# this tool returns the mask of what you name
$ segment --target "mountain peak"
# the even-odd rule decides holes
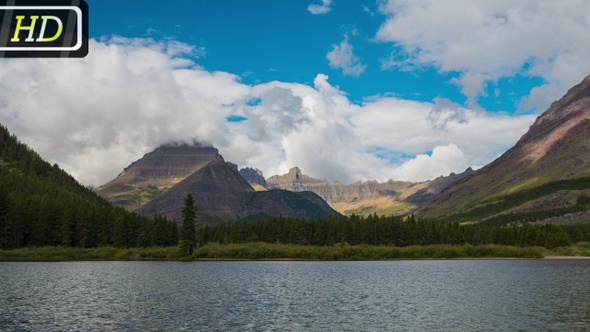
[[[588,108],[590,96],[590,75],[579,84],[573,87],[559,100],[553,103],[550,108],[537,118],[526,134],[519,140],[515,146],[516,150],[521,150],[524,158],[529,161],[535,161],[543,157],[553,148],[558,144],[571,137],[576,135],[576,132],[587,126],[587,123],[590,119],[590,113]]]
[[[263,173],[261,170],[248,167],[239,170],[239,172],[242,176],[247,181],[257,190],[265,190],[266,185],[266,181],[264,177]]]
[[[133,210],[142,205],[159,194],[177,184],[193,173],[215,160],[223,160],[217,149],[213,147],[198,143],[190,145],[185,143],[170,143],[161,146],[150,152],[124,169],[115,179],[100,187],[95,192],[120,206]]]

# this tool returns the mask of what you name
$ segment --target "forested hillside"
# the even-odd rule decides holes
[[[43,160],[38,154],[9,133],[6,127],[0,124],[0,249],[15,248],[34,245],[35,246],[58,245],[72,247],[92,247],[109,245],[126,246],[176,245],[177,239],[176,224],[160,217],[150,219],[113,206],[90,190],[82,186],[72,177],[56,165],[52,165]]]

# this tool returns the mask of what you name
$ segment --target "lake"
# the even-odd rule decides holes
[[[590,260],[423,260],[416,261],[338,262],[0,262],[0,331],[541,331],[590,331]]]

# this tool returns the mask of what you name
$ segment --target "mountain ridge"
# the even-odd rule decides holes
[[[434,180],[415,183],[414,182],[389,180],[381,183],[377,181],[359,181],[349,184],[344,184],[338,181],[330,182],[326,179],[317,179],[303,173],[299,167],[292,167],[286,175],[274,175],[266,179],[267,189],[271,190],[280,189],[294,191],[310,191],[316,193],[336,210],[345,215],[355,214],[360,215],[367,215],[375,213],[382,215],[388,215],[393,214],[402,215],[410,213],[451,183],[473,172],[471,168],[460,174],[451,173],[448,177],[442,176]]]
[[[417,210],[418,215],[428,218],[438,218],[459,211],[473,208],[494,197],[502,197],[551,183],[569,179],[590,176],[590,75],[580,83],[572,88],[560,99],[552,103],[550,107],[538,117],[528,130],[517,142],[514,146],[489,164],[445,189],[424,206]]]

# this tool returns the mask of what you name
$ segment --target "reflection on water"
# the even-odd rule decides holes
[[[0,263],[0,331],[235,331],[508,331],[521,330],[532,331],[545,330],[582,331],[590,329],[590,307],[588,301],[590,290],[590,260],[468,260],[460,261],[312,262],[120,262]]]

